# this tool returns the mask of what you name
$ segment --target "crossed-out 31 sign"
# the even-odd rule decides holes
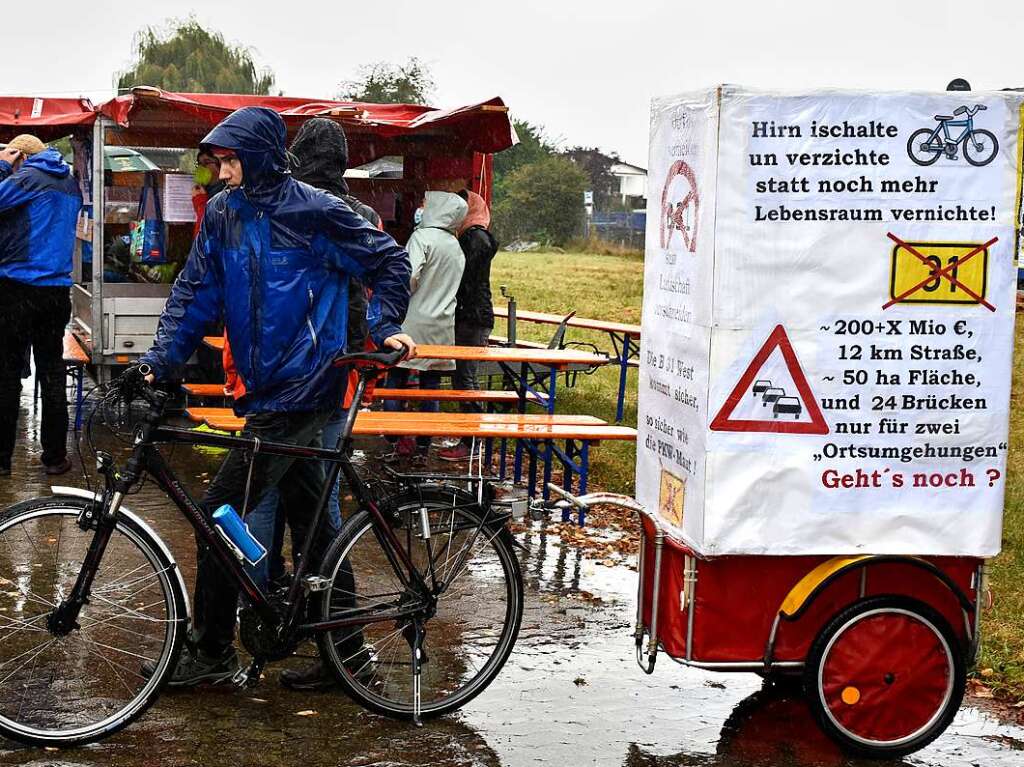
[[[979,304],[994,312],[994,307],[986,300],[989,247],[997,241],[995,237],[985,243],[906,242],[890,233],[889,237],[893,242],[890,283],[890,300],[883,306],[884,310],[897,303],[950,304]]]

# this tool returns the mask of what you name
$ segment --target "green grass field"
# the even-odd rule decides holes
[[[495,304],[505,304],[497,289],[504,285],[516,299],[520,309],[565,314],[574,309],[580,317],[640,324],[643,262],[640,258],[568,253],[514,253],[500,252],[494,261],[491,278]],[[589,376],[580,375],[574,388],[558,387],[559,411],[593,415],[614,423],[619,371],[617,366],[608,366]],[[634,486],[635,447],[632,443],[611,441],[599,446],[591,452],[591,475],[603,489],[632,494]],[[548,342],[556,328],[552,325],[519,322],[517,328],[518,338]],[[594,343],[601,351],[612,352],[607,334],[571,329],[565,340]],[[623,424],[636,426],[637,370],[631,369]],[[504,335],[507,328],[504,318],[497,318],[495,332]]]
[[[582,317],[639,323],[642,292],[643,261],[638,257],[565,253],[502,253],[497,257],[491,274],[496,303],[502,303],[497,287],[505,285],[516,298],[520,309],[563,313],[574,310]],[[1018,353],[1014,367],[1010,447],[1002,554],[990,563],[990,583],[995,596],[995,607],[984,614],[982,655],[979,668],[986,669],[984,683],[1007,698],[1024,700],[1024,451],[1020,440],[1024,427],[1019,411],[1024,404],[1024,360]],[[594,415],[613,421],[619,372],[611,367],[581,379],[575,388],[559,390],[560,410]],[[635,447],[627,443],[606,443],[592,451],[592,480],[604,489],[633,494]],[[518,336],[546,342],[555,328],[520,322]],[[636,426],[636,371],[631,369],[625,424]],[[603,350],[610,351],[610,343],[604,334],[569,331],[568,340],[590,341]],[[1024,330],[1018,328],[1017,349],[1024,345]],[[496,332],[504,335],[503,320],[499,320]]]

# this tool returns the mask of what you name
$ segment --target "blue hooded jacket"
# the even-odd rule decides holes
[[[401,329],[409,298],[409,255],[388,235],[370,225],[341,200],[294,179],[288,174],[284,122],[275,111],[260,107],[246,107],[231,114],[210,132],[201,145],[235,151],[243,169],[243,186],[216,194],[208,203],[200,232],[161,315],[153,346],[142,358],[161,380],[175,375],[192,354],[211,324],[222,316],[238,373],[246,386],[246,394],[235,402],[236,413],[303,411],[340,406],[345,374],[330,363],[346,348],[348,277],[354,275],[374,291],[367,314],[372,338],[378,344]]]
[[[16,173],[8,162],[0,160],[0,277],[35,286],[70,286],[76,223],[82,204],[81,192],[69,168],[57,150],[50,148],[26,158]]]

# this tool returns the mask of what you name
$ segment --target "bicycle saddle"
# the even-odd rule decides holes
[[[950,120],[954,119],[953,116],[947,115],[936,115],[935,114],[934,119],[940,121]]]

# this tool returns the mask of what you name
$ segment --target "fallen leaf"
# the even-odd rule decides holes
[[[990,668],[985,668],[978,672],[981,677],[990,677],[994,675],[994,669]]]
[[[573,680],[573,684],[579,687],[588,685],[588,682],[582,677],[578,677]]]
[[[308,717],[313,716],[317,716],[318,712],[315,710],[302,710],[304,711],[299,711],[294,714],[297,716]]]

